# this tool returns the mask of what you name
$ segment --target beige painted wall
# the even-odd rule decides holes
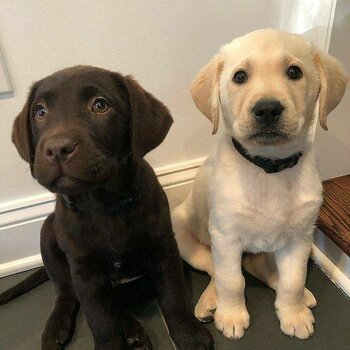
[[[14,88],[14,96],[0,97],[0,204],[45,192],[31,179],[27,165],[18,156],[10,141],[10,134],[12,121],[23,105],[30,85],[36,80],[61,68],[81,63],[95,65],[135,75],[140,82],[168,105],[176,121],[164,143],[147,157],[154,167],[173,165],[205,156],[210,150],[214,138],[210,137],[210,126],[195,108],[189,95],[188,86],[197,71],[218,49],[224,43],[241,34],[262,27],[289,27],[307,26],[309,18],[305,17],[301,23],[294,20],[287,23],[286,18],[293,19],[292,3],[295,7],[298,1],[290,0],[266,0],[258,2],[254,0],[217,1],[205,0],[156,1],[118,0],[101,1],[95,0],[65,0],[56,2],[43,0],[24,1],[18,0],[0,0],[0,46],[5,57]],[[318,130],[316,145],[322,177],[326,178],[350,172],[350,153],[349,123],[347,116],[350,105],[349,89],[344,101],[332,115],[329,124],[331,130],[327,133]],[[350,67],[349,45],[345,45],[349,31],[349,0],[341,0],[338,4],[330,51]]]
[[[40,0],[0,0],[0,46],[5,57],[14,88],[14,95],[0,97],[0,210],[10,202],[46,192],[32,180],[27,166],[19,157],[10,141],[12,122],[24,103],[30,85],[36,80],[64,67],[79,64],[89,64],[134,74],[144,87],[156,95],[168,105],[176,121],[164,143],[147,157],[154,167],[178,165],[207,155],[214,141],[209,123],[196,109],[191,100],[188,87],[199,68],[208,61],[221,45],[242,34],[263,27],[276,27],[305,34],[309,38],[314,38],[319,12],[330,0],[315,0],[311,3],[304,0],[200,0],[155,0],[151,1],[131,0],[63,0],[58,1]],[[328,133],[318,129],[316,140],[317,157],[322,177],[327,178],[350,173],[350,88],[343,101],[330,117]],[[36,219],[46,211],[37,207],[38,213],[33,213],[27,217],[27,210],[19,208],[0,232],[0,271],[1,264],[38,254],[38,229],[43,218]],[[330,48],[330,52],[340,59],[350,73],[350,0],[338,0]],[[316,242],[336,264],[341,258],[348,267],[348,261],[328,250],[319,234]],[[173,187],[171,197],[181,198],[183,193]]]
[[[318,126],[316,137],[316,154],[322,178],[326,179],[347,174],[350,174],[350,88],[349,84],[347,90],[341,103],[334,111],[331,115],[328,121],[329,132],[325,132]],[[343,64],[349,75],[350,73],[350,0],[338,0],[334,18],[334,22],[330,44],[329,53],[338,58]],[[326,236],[321,231],[316,230],[314,238],[315,243],[348,279],[347,285],[350,289],[350,258],[344,253]],[[327,271],[332,276],[333,271]]]
[[[199,68],[213,56],[220,46],[234,37],[261,27],[277,26],[280,9],[276,6],[277,0],[224,0],[220,1],[204,0],[158,0],[150,1],[128,0],[62,0],[58,1],[36,0],[27,1],[17,0],[0,0],[0,44],[6,60],[14,88],[14,96],[0,100],[0,205],[8,201],[19,199],[44,192],[31,178],[27,165],[20,159],[10,141],[10,133],[13,120],[23,105],[30,85],[36,80],[64,67],[79,64],[90,64],[135,75],[142,85],[168,105],[175,119],[175,123],[164,143],[148,157],[154,167],[176,164],[204,156],[208,153],[212,143],[209,122],[205,122],[191,101],[188,86]]]
[[[317,159],[322,178],[326,179],[346,174],[350,174],[350,89],[349,85],[343,99],[338,107],[331,114],[328,120],[328,132],[324,131],[318,126],[316,137],[316,149]],[[350,73],[350,0],[338,0],[334,18],[334,22],[330,44],[329,53],[338,58],[343,64],[349,75]]]

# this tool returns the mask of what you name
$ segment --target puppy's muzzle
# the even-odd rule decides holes
[[[50,164],[62,164],[66,162],[73,157],[77,150],[77,142],[69,138],[60,138],[56,139],[52,139],[47,141],[44,148],[45,156]]]
[[[262,99],[257,101],[255,105],[252,110],[252,114],[256,121],[260,124],[268,127],[276,125],[280,120],[283,113],[284,109],[283,105],[277,100],[271,99]]]

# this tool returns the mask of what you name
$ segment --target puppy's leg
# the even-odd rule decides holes
[[[120,305],[120,299],[116,295],[118,292],[118,288],[113,288],[107,277],[109,276],[104,276],[100,269],[96,268],[100,262],[95,260],[93,256],[81,256],[77,258],[71,258],[70,262],[71,266],[73,284],[78,298],[87,320],[87,322],[94,338],[95,350],[123,350],[127,348],[126,341],[124,337],[122,325],[122,315]]]
[[[243,268],[249,273],[267,285],[274,290],[276,290],[278,281],[278,273],[274,257],[272,254],[266,253],[261,254],[256,255],[252,254],[247,255],[243,260]],[[311,292],[306,288],[304,290],[304,297],[306,304],[309,308],[315,307],[317,303],[315,298]]]
[[[179,350],[195,350],[199,349],[214,350],[213,340],[211,334],[196,320],[191,311],[186,297],[186,293],[182,270],[182,265],[175,240],[169,235],[166,248],[163,250],[168,252],[152,273],[152,279],[159,297],[160,306],[169,330],[170,335]]]
[[[55,286],[57,297],[54,307],[46,324],[42,337],[42,350],[48,350],[61,349],[69,343],[74,333],[76,315],[79,309],[79,303],[76,297],[72,283],[69,267],[64,255],[57,245],[56,239],[51,224],[53,216],[49,216],[46,220],[42,228],[41,239],[41,252],[45,267],[51,279]]]
[[[177,242],[181,257],[189,264],[196,269],[206,272],[211,276],[213,275],[213,266],[211,254],[210,250],[205,245],[200,243],[191,233],[190,225],[188,224],[189,220],[187,210],[186,201],[184,203],[173,210],[172,215],[172,222],[176,240]]]
[[[190,230],[186,209],[186,202],[173,210],[172,219],[176,239],[179,249],[181,257],[194,268],[208,273],[212,277],[211,281],[200,298],[195,308],[195,316],[202,322],[208,322],[212,320],[214,312],[216,308],[216,297],[215,282],[213,278],[213,264],[211,252],[208,247],[202,244],[195,238],[193,236]]]
[[[122,316],[122,326],[125,338],[128,344],[132,349],[143,350],[152,350],[152,345],[147,335],[142,327],[136,319],[131,315],[123,312]]]
[[[232,240],[232,232],[227,232],[226,234],[222,234],[217,230],[211,227],[212,246],[212,250],[214,262],[214,268],[217,297],[217,307],[214,318],[216,327],[219,330],[228,338],[233,339],[240,339],[244,334],[245,329],[249,328],[250,317],[246,307],[244,294],[245,282],[241,268],[242,260],[241,256],[242,252],[242,247],[239,239]],[[231,237],[231,239],[225,239]]]
[[[307,261],[311,250],[311,242],[303,241],[293,241],[275,253],[276,263],[279,275],[277,286],[277,295],[275,305],[277,315],[280,321],[281,330],[286,334],[292,336],[302,339],[306,339],[314,333],[313,323],[315,322],[314,317],[311,311],[307,306],[304,294],[307,265]]]

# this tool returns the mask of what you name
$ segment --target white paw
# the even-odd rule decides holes
[[[245,305],[244,304],[239,306],[228,308],[222,308],[218,306],[214,317],[216,328],[224,334],[224,336],[230,339],[239,339],[243,337],[245,329],[249,328],[250,321],[250,317]]]
[[[317,304],[317,302],[313,294],[306,288],[304,290],[304,299],[307,306],[307,307],[312,308],[314,308]]]
[[[202,294],[196,305],[195,310],[195,315],[198,320],[202,322],[208,322],[212,320],[214,315],[215,310],[217,306],[217,300],[215,288],[212,284],[209,284],[209,285],[206,289]]]
[[[296,308],[294,307],[285,307],[281,309],[276,309],[277,315],[280,321],[280,326],[283,333],[292,337],[296,337],[300,339],[306,339],[313,335],[314,331],[314,326],[315,320],[313,315],[310,309],[305,305]]]

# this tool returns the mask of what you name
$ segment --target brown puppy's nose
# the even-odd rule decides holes
[[[265,124],[268,126],[272,125],[278,122],[284,110],[284,108],[282,104],[277,100],[262,99],[257,102],[253,108],[254,118],[255,118],[257,122]]]
[[[76,149],[76,145],[77,145],[73,140],[66,138],[62,139],[55,139],[47,141],[46,145],[45,146],[45,155],[48,161],[53,164],[58,163],[63,163],[67,161],[72,156]]]

